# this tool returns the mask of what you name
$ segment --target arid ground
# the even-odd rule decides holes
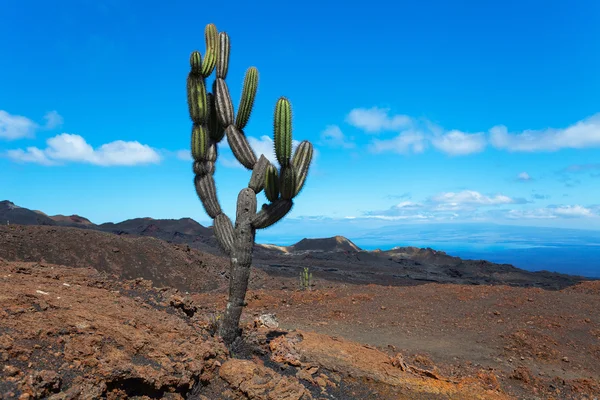
[[[600,396],[600,281],[576,281],[557,289],[498,284],[489,285],[409,281],[391,285],[344,282],[343,275],[330,276],[315,269],[312,290],[301,292],[294,262],[289,265],[290,274],[254,266],[244,319],[244,339],[228,350],[213,334],[215,323],[226,302],[229,260],[180,243],[170,243],[157,239],[66,227],[9,225],[0,228],[0,399],[128,399],[539,399],[594,399]]]

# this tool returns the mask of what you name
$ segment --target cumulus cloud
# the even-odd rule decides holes
[[[44,126],[45,129],[55,129],[63,125],[64,120],[63,118],[57,111],[53,110],[45,114],[44,119],[46,122]]]
[[[230,168],[247,169],[234,157],[226,157],[220,156],[219,158],[218,156],[218,161],[223,167]]]
[[[491,207],[512,204],[524,204],[526,201],[522,199],[514,199],[508,196],[500,194],[489,196],[484,195],[476,191],[469,190],[465,190],[460,192],[445,192],[429,197],[425,202],[403,201],[394,205],[388,209],[384,210],[367,211],[363,213],[362,218],[370,218],[391,220],[402,219],[414,219],[423,220],[425,219],[434,221],[451,220],[461,217],[475,218],[477,209],[484,207]]]
[[[505,126],[496,126],[490,129],[490,143],[497,148],[517,152],[554,151],[565,148],[572,148],[577,149],[600,146],[600,113],[599,113],[562,129],[557,129],[551,128],[540,130],[526,130],[522,132],[509,133]]]
[[[70,162],[86,163],[103,166],[131,166],[141,164],[158,163],[161,158],[157,151],[136,141],[125,141],[119,140],[104,144],[95,149],[79,135],[63,133],[48,139],[46,148],[28,147],[24,150],[22,149],[8,150],[6,154],[10,158],[16,161],[36,163],[44,165],[55,165]]]
[[[592,211],[592,209],[584,207],[580,205],[562,205],[560,206],[549,206],[544,208],[517,210],[509,210],[505,213],[505,217],[509,219],[547,219],[570,218],[577,218],[598,216],[598,214]]]
[[[408,130],[391,139],[384,140],[374,139],[371,143],[368,148],[372,153],[392,152],[400,154],[407,154],[411,152],[417,153],[421,153],[425,150],[426,144],[426,139],[424,134],[418,131]]]
[[[12,140],[35,137],[35,133],[39,130],[50,130],[61,126],[63,122],[63,119],[57,111],[51,111],[45,114],[44,119],[46,123],[41,125],[26,117],[18,115],[11,114],[4,110],[0,110],[0,139]]]
[[[193,158],[191,154],[191,150],[179,150],[175,152],[175,156],[179,159],[185,161],[191,161],[194,159]]]
[[[532,179],[530,175],[526,172],[522,172],[517,175],[517,180],[524,182],[531,181]]]
[[[347,139],[342,131],[339,126],[335,125],[329,125],[321,134],[321,142],[326,145],[333,147],[342,148],[354,148],[356,145]]]
[[[566,148],[580,149],[600,146],[600,113],[594,115],[573,124],[565,128],[550,128],[538,130],[526,130],[519,132],[509,132],[507,127],[503,125],[497,125],[484,132],[469,133],[456,129],[447,130],[425,119],[417,119],[407,115],[400,114],[392,115],[389,109],[374,107],[370,108],[356,108],[350,111],[346,117],[345,121],[352,126],[361,130],[367,134],[375,134],[387,131],[396,132],[397,137],[389,139],[371,141],[371,150],[375,152],[383,152],[388,151],[404,154],[412,151],[421,153],[430,143],[435,149],[450,155],[461,156],[481,152],[489,145],[499,149],[514,152],[528,152],[555,151]],[[339,135],[341,131],[333,133]]]
[[[36,123],[25,117],[17,115],[12,115],[3,110],[0,110],[0,138],[11,140],[23,138],[33,138],[38,127]]]
[[[430,139],[434,147],[441,151],[450,155],[464,155],[476,153],[483,151],[487,145],[484,133],[479,133],[469,134],[456,130],[452,130],[447,133],[435,136]]]
[[[390,110],[376,107],[373,107],[369,109],[361,108],[357,108],[350,111],[346,118],[346,122],[355,127],[363,130],[368,133],[377,133],[383,131],[392,131],[411,126],[412,120],[409,116],[403,115],[389,115]]]
[[[518,201],[507,196],[506,195],[498,194],[494,196],[487,196],[475,191],[469,190],[465,190],[460,192],[449,192],[441,193],[430,198],[430,202],[437,205],[438,209],[458,209],[466,207],[481,206],[493,206],[497,205],[517,203]]]
[[[466,190],[458,193],[448,192],[432,196],[424,202],[403,201],[385,210],[364,211],[359,217],[354,216],[346,218],[363,219],[396,220],[412,220],[445,221],[451,220],[470,221],[494,221],[526,219],[566,219],[600,217],[600,206],[564,205],[551,205],[541,208],[521,208],[524,206],[518,206],[529,202],[522,199],[516,199],[502,194],[487,196],[475,191]],[[517,206],[515,208],[506,208],[511,205]]]

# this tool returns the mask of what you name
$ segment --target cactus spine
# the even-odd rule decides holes
[[[292,208],[294,199],[304,185],[312,157],[312,145],[307,141],[302,142],[292,158],[292,137],[291,104],[284,96],[276,102],[274,121],[274,141],[277,160],[280,166],[280,171],[262,154],[258,159],[249,144],[244,132],[251,114],[258,86],[258,70],[252,66],[246,72],[238,111],[236,116],[226,80],[229,65],[230,39],[227,33],[218,31],[214,24],[208,24],[205,29],[206,52],[203,59],[198,51],[192,52],[190,58],[190,70],[187,81],[187,96],[189,113],[192,121],[191,150],[193,158],[194,186],[207,214],[214,219],[214,233],[221,247],[231,260],[231,270],[229,298],[218,332],[226,344],[231,344],[240,335],[239,322],[245,302],[256,230],[266,228],[281,220]],[[234,155],[241,164],[252,172],[248,186],[238,193],[235,224],[222,210],[217,196],[214,178],[215,164],[218,157],[217,145],[225,135]],[[257,194],[264,189],[268,203],[257,210]],[[208,92],[206,80],[214,70],[216,77],[211,86],[213,92]]]

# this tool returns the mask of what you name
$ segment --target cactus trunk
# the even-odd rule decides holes
[[[231,269],[229,297],[222,325],[221,324],[219,335],[223,338],[226,343],[232,343],[240,335],[239,328],[239,323],[245,302],[245,297],[249,280],[252,257],[252,253],[255,237],[255,230],[251,224],[251,220],[256,213],[257,202],[256,195],[252,189],[243,188],[238,195],[235,234],[231,255]]]

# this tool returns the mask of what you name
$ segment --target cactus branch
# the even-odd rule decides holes
[[[212,174],[207,174],[202,176],[200,175],[196,175],[194,181],[195,187],[198,195],[202,202],[206,212],[213,219],[222,212],[216,194],[216,188],[214,183],[214,179]]]
[[[222,126],[227,127],[234,123],[234,111],[233,106],[228,88],[226,82],[221,78],[216,78],[214,87],[215,99],[215,103],[218,117],[220,122]]]
[[[253,106],[258,84],[258,70],[254,67],[250,67],[247,71],[245,76],[241,99],[236,118],[236,126],[242,131],[248,122]]]
[[[260,193],[264,187],[265,180],[265,176],[267,168],[270,164],[267,158],[262,154],[254,167],[248,187],[252,189],[256,194]]]
[[[219,40],[217,30],[215,24],[208,24],[205,29],[206,54],[202,67],[201,74],[204,78],[210,76],[216,64],[219,52],[219,48],[218,41]]]
[[[274,119],[274,142],[276,157],[281,167],[285,167],[289,164],[292,148],[292,114],[290,102],[286,98],[282,97],[276,103]]]
[[[256,156],[253,150],[250,146],[243,133],[234,124],[227,126],[226,130],[227,140],[234,155],[241,164],[248,169],[252,170],[257,161]]]
[[[263,229],[268,227],[274,224],[283,218],[291,209],[293,205],[292,200],[279,199],[267,205],[263,205],[261,210],[256,215],[252,220],[252,226],[256,229]]]
[[[215,218],[214,223],[214,229],[215,235],[220,245],[227,255],[231,256],[232,251],[234,244],[234,235],[233,226],[231,221],[228,216],[222,213]]]
[[[217,65],[217,78],[226,79],[227,74],[229,65],[230,43],[229,35],[225,32],[219,32],[219,49]]]
[[[297,147],[291,162],[293,167],[296,171],[296,187],[293,197],[297,196],[303,187],[305,181],[308,174],[308,172],[313,155],[313,148],[311,143],[307,141],[302,141]]]

